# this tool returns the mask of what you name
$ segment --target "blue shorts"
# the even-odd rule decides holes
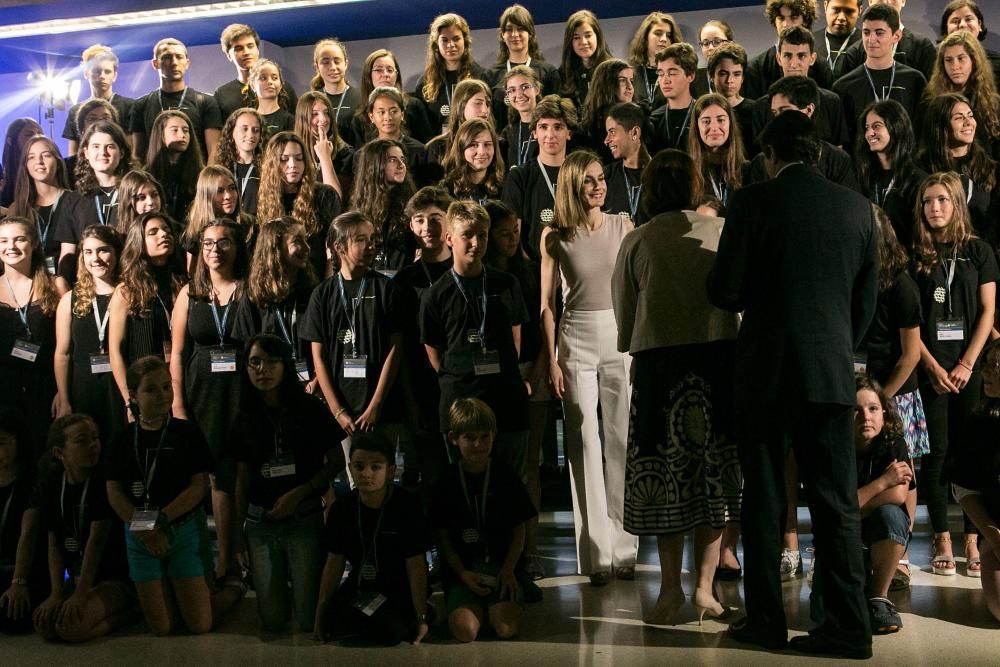
[[[199,509],[181,523],[172,525],[167,530],[169,548],[166,554],[160,557],[151,555],[141,541],[125,526],[126,545],[130,577],[135,584],[161,580],[165,578],[183,578],[204,576],[212,567],[207,521],[203,510]]]
[[[909,519],[904,507],[895,505],[883,505],[876,508],[867,516],[862,519],[862,540],[865,546],[870,548],[874,544],[889,539],[896,543],[904,546],[908,543],[910,534],[909,527]]]

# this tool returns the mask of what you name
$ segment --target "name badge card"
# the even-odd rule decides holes
[[[359,592],[356,600],[354,601],[353,606],[367,616],[371,616],[388,600],[385,596],[376,592]]]
[[[295,368],[296,374],[298,378],[301,382],[308,382],[310,379],[309,371],[307,362],[304,360],[297,360],[295,363]]]
[[[133,513],[129,528],[130,531],[135,533],[151,531],[155,529],[157,520],[160,512],[154,508],[147,508],[145,509],[136,509]]]
[[[344,357],[343,376],[346,379],[365,379],[367,368],[367,355],[361,355],[354,357]]]
[[[269,479],[295,475],[296,471],[296,465],[293,457],[288,455],[277,457],[272,457],[262,466],[261,471],[262,476]]]
[[[236,353],[234,349],[230,348],[223,348],[210,351],[211,373],[227,373],[236,372]]]
[[[110,356],[106,354],[92,353],[90,356],[90,365],[91,373],[95,375],[103,374],[111,372]]]
[[[940,319],[936,321],[937,337],[937,341],[960,341],[964,340],[964,317],[955,319]]]
[[[31,363],[35,362],[40,351],[40,345],[34,344],[28,341],[21,339],[16,339],[11,352],[11,356]]]
[[[501,372],[499,356],[498,352],[494,350],[483,350],[474,354],[474,372],[476,376],[482,376],[498,374]]]
[[[50,275],[56,275],[56,258],[51,256],[46,258],[46,269]]]
[[[854,372],[858,374],[865,374],[867,371],[867,354],[863,353],[855,353],[853,356],[853,360]]]

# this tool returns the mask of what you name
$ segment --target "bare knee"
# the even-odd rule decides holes
[[[152,620],[147,618],[147,625],[149,625],[150,630],[155,636],[162,637],[171,634],[173,628],[169,619],[160,619]]]
[[[467,609],[458,609],[450,614],[448,620],[450,629],[453,636],[457,641],[465,643],[471,642],[476,640],[480,627],[480,623],[473,612]]]
[[[515,622],[505,622],[501,621],[494,624],[494,630],[500,639],[512,639],[519,633],[519,624]]]

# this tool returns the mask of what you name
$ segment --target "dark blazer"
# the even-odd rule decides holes
[[[709,277],[709,297],[715,306],[732,311],[745,311],[738,340],[737,381],[738,395],[773,401],[790,391],[806,402],[854,405],[855,393],[852,353],[865,334],[875,310],[878,280],[878,265],[875,229],[870,201],[860,194],[830,182],[813,167],[797,164],[786,167],[775,179],[741,189],[732,195],[713,273]]]

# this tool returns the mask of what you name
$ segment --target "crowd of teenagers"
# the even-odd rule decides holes
[[[311,90],[297,96],[247,24],[228,25],[220,43],[238,76],[209,96],[184,84],[190,62],[184,43],[166,37],[152,49],[160,87],[136,100],[115,92],[118,60],[109,46],[90,46],[81,62],[92,96],[70,110],[67,157],[31,118],[11,123],[4,142],[0,234],[0,632],[36,631],[46,639],[83,642],[132,622],[139,608],[151,633],[208,632],[254,585],[261,631],[282,632],[294,625],[322,640],[358,635],[379,645],[421,640],[435,623],[458,641],[473,641],[484,627],[502,638],[514,637],[546,571],[538,549],[539,467],[546,427],[560,402],[575,524],[577,570],[595,586],[635,578],[638,535],[657,536],[662,589],[645,622],[673,624],[687,599],[680,578],[685,533],[694,531],[697,618],[731,619],[712,589],[716,582],[740,579],[741,475],[733,413],[738,313],[714,307],[706,290],[732,194],[775,177],[775,163],[807,162],[827,179],[870,200],[878,262],[877,307],[871,324],[855,342],[857,505],[863,524],[871,631],[888,634],[903,627],[891,596],[910,585],[909,544],[918,501],[929,509],[934,574],[957,571],[948,519],[950,495],[962,505],[965,575],[981,578],[988,610],[1000,620],[1000,347],[995,304],[1000,202],[1000,56],[984,50],[985,16],[974,0],[948,3],[935,41],[902,27],[905,0],[767,0],[763,15],[775,29],[775,45],[751,60],[726,21],[710,20],[689,44],[671,15],[654,11],[640,22],[626,58],[611,54],[596,15],[583,9],[568,17],[559,66],[543,61],[529,10],[514,4],[500,14],[495,64],[476,64],[468,24],[459,14],[441,14],[430,23],[425,69],[414,91],[402,91],[400,62],[385,48],[366,55],[360,82],[348,81],[348,49],[334,38],[315,44]],[[773,570],[784,581],[803,574],[796,511],[800,461],[790,452],[784,462],[785,547]],[[791,136],[813,143],[805,158],[785,151]],[[337,497],[333,482],[340,475],[352,490]],[[427,603],[439,585],[444,605]]]

